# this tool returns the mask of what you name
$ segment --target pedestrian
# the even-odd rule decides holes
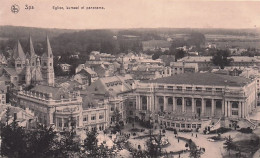
[[[179,137],[178,139],[178,144],[179,142]]]
[[[197,139],[197,135],[196,133],[196,137]]]

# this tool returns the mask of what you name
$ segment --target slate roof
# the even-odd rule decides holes
[[[96,81],[91,84],[87,89],[89,91],[93,94],[97,94],[106,95],[115,96],[121,93],[127,92],[131,90],[132,90],[132,88],[131,84],[134,82],[131,76],[130,75],[127,75],[123,76],[116,76],[100,78]]]
[[[5,71],[11,76],[18,76],[17,72],[16,72],[15,68],[4,68]]]
[[[30,90],[31,91],[33,91],[43,93],[50,93],[52,94],[52,98],[55,100],[59,100],[61,99],[61,95],[64,96],[65,100],[67,98],[69,98],[69,92],[66,88],[58,87],[53,87],[45,85],[36,85],[35,87]]]
[[[246,78],[238,76],[232,76],[219,74],[211,73],[183,73],[185,74],[180,74],[173,76],[162,78],[157,79],[148,81],[144,81],[147,82],[156,83],[175,84],[184,84],[199,85],[203,85],[222,86],[233,86],[237,87],[238,86],[242,86],[246,85],[251,82],[251,79]]]

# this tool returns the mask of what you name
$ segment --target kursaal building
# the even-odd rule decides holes
[[[137,111],[136,114],[139,119],[144,120],[154,119],[168,127],[177,128],[191,128],[202,128],[206,120],[216,120],[215,124],[218,123],[222,126],[230,126],[232,121],[242,121],[247,122],[246,125],[251,126],[252,124],[248,119],[249,114],[256,108],[257,102],[257,84],[255,79],[250,79],[242,77],[225,75],[210,73],[190,73],[188,74],[181,74],[177,75],[139,83],[136,88],[136,107]]]

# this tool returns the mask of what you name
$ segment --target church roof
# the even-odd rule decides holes
[[[202,85],[221,86],[231,86],[238,87],[246,85],[251,82],[251,79],[246,78],[238,76],[232,76],[219,74],[211,73],[183,73],[185,74],[180,74],[172,76],[166,77],[148,81],[143,81],[145,82],[156,83],[175,84],[183,84],[198,85]]]
[[[21,60],[25,60],[26,57],[19,41],[19,39],[17,43],[17,44],[14,49],[13,58],[15,59],[20,58]]]
[[[11,76],[18,76],[17,72],[16,72],[15,68],[4,68],[5,71]]]

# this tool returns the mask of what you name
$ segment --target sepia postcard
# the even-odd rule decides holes
[[[0,0],[0,157],[27,158],[76,158],[81,157],[142,158],[260,158],[260,1],[178,0]]]

